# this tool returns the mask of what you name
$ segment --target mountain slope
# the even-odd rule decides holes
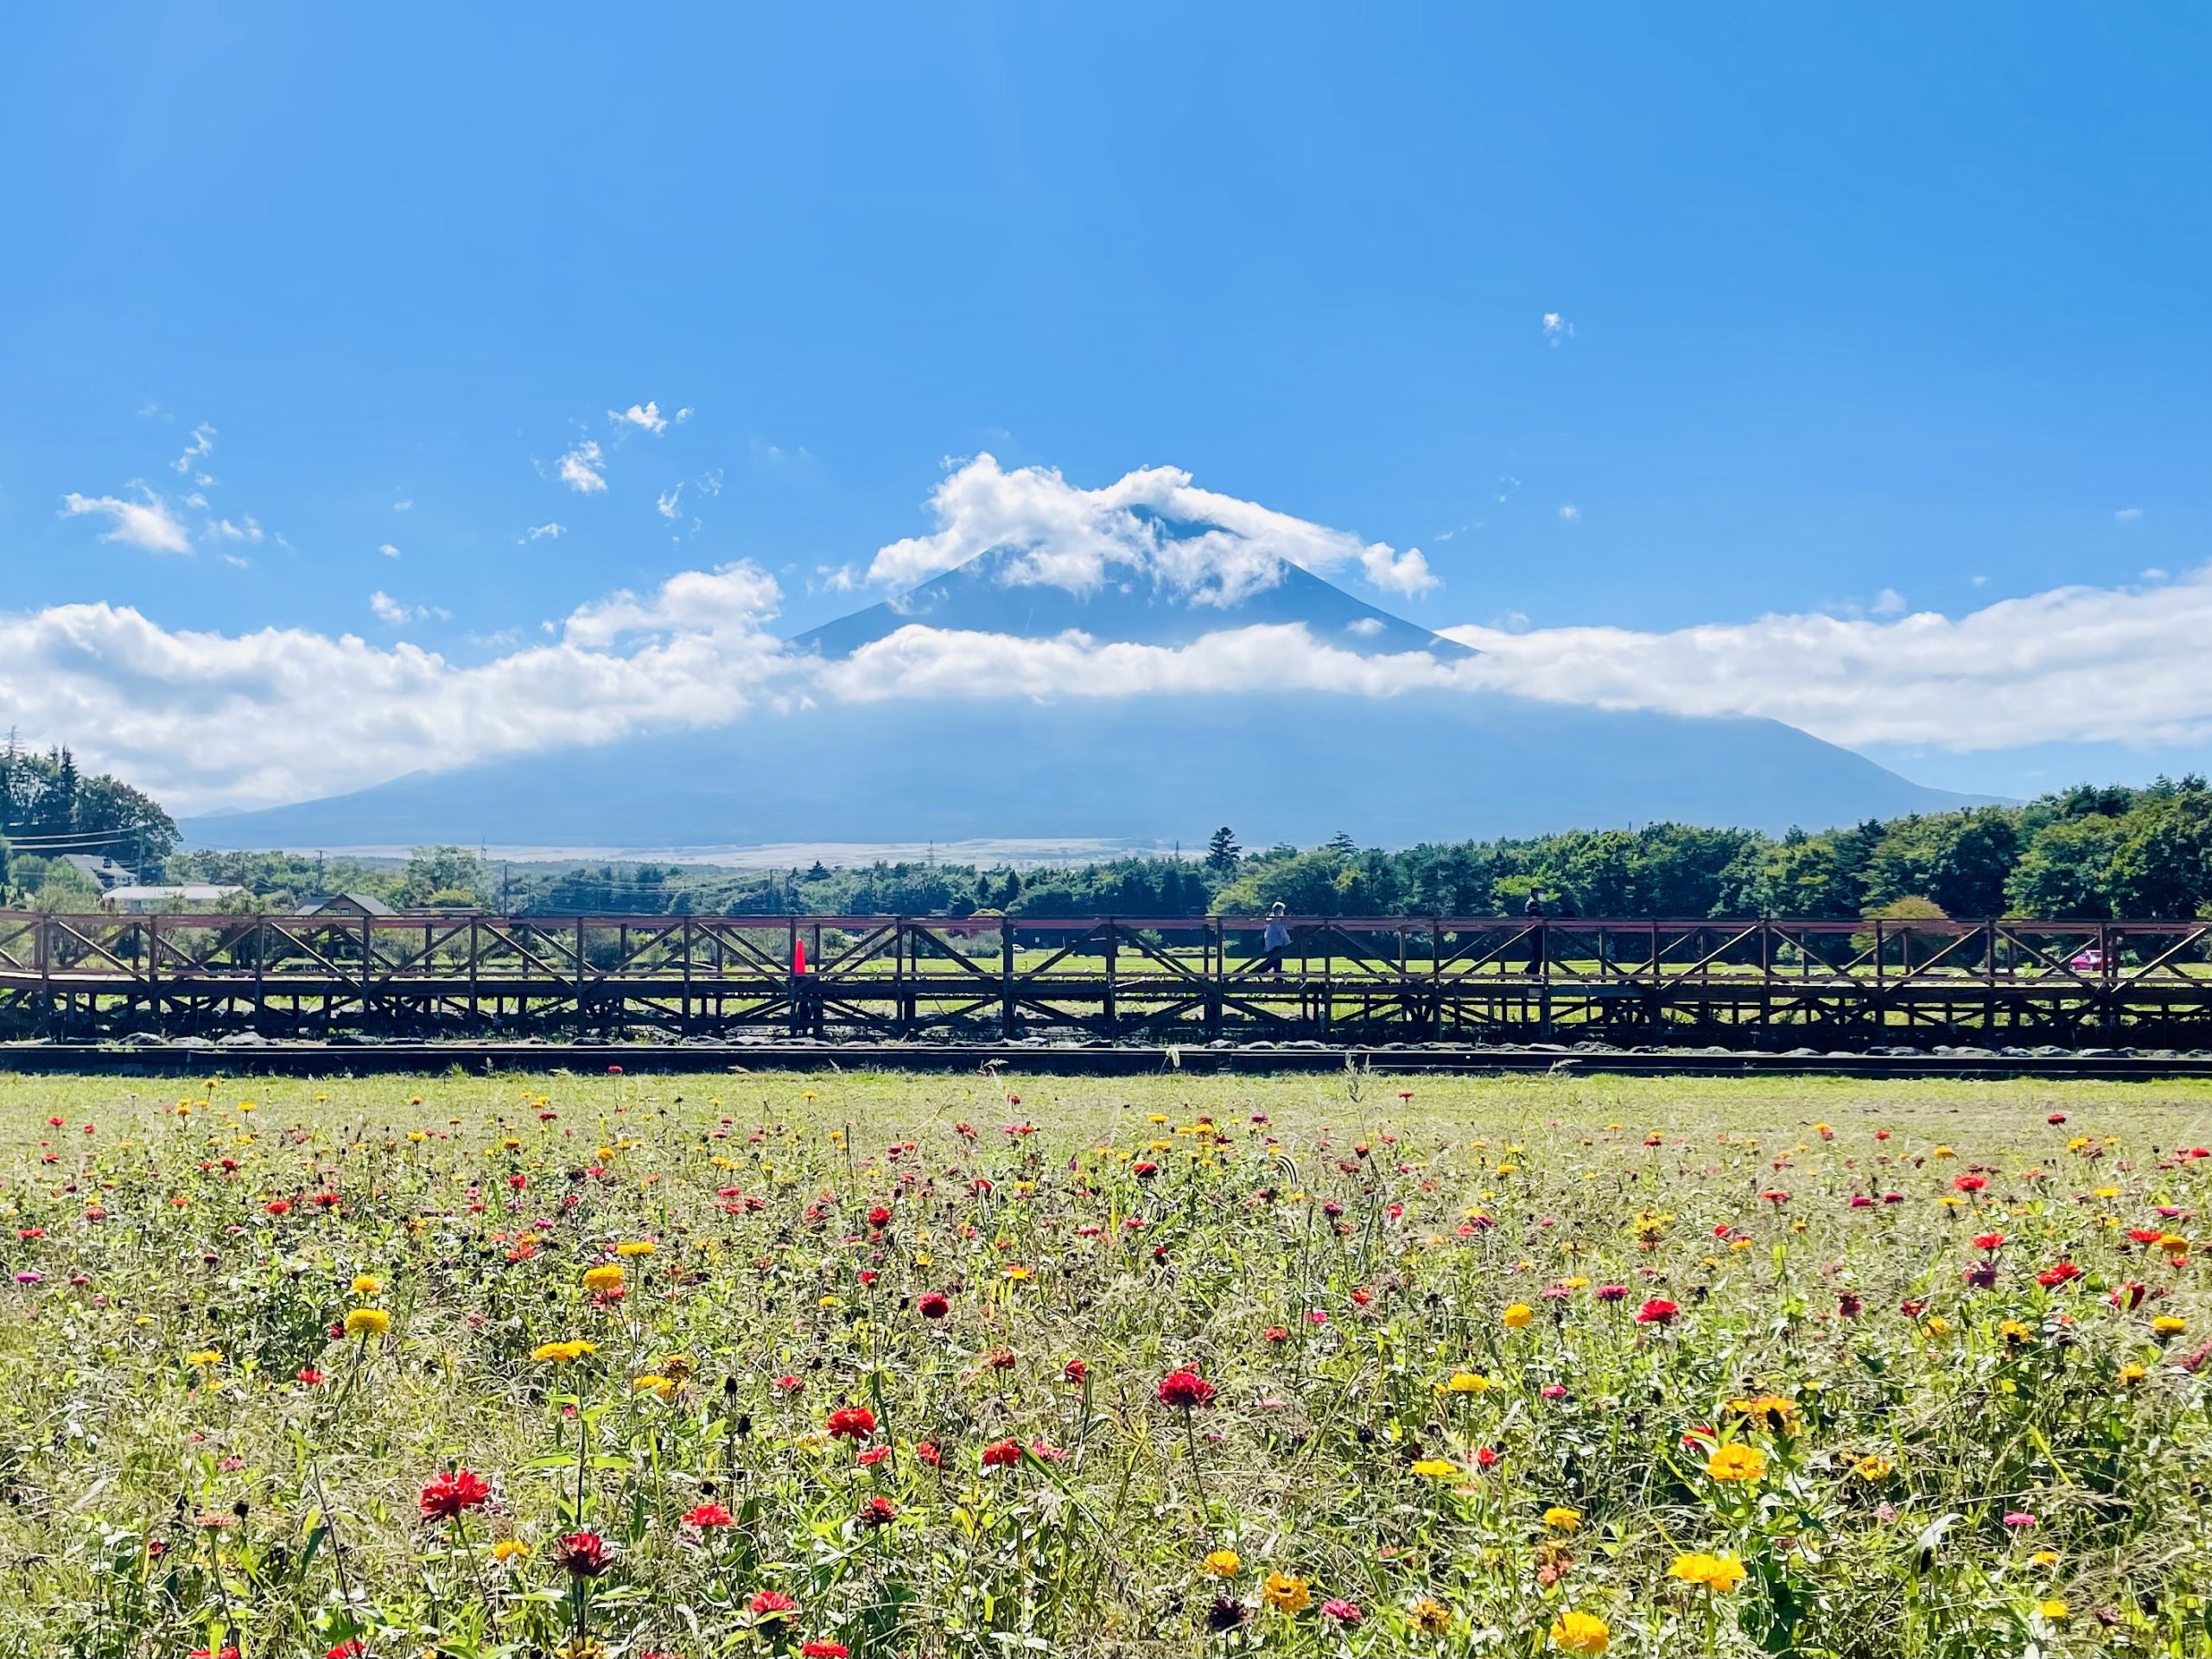
[[[353,795],[188,824],[195,845],[306,848],[448,842],[650,848],[797,842],[1075,836],[1197,842],[1217,823],[1234,823],[1252,845],[1284,839],[1308,844],[1344,830],[1365,844],[1521,834],[1662,818],[1781,830],[1966,804],[1777,722],[1594,712],[1497,696],[1431,692],[1390,699],[1245,693],[1200,700],[1173,697],[830,706],[786,715],[755,715],[728,728],[404,778]]]
[[[912,624],[953,631],[1049,638],[1073,629],[1103,639],[1180,647],[1219,629],[1303,622],[1317,641],[1364,656],[1426,651],[1444,662],[1474,655],[1470,648],[1373,606],[1294,563],[1274,561],[1272,582],[1228,604],[1196,602],[1175,588],[1141,572],[1119,572],[1093,593],[1080,594],[1043,582],[1017,582],[1022,555],[999,549],[893,597],[794,637],[794,647],[837,658]]]

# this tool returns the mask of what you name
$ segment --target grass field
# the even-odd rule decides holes
[[[2212,1312],[2194,1239],[2212,1173],[2212,1086],[1568,1080],[1195,1080],[561,1076],[198,1085],[0,1077],[0,1198],[10,1261],[0,1289],[0,1654],[115,1656],[719,1655],[1300,1654],[2212,1654],[2212,1530],[2203,1506]]]

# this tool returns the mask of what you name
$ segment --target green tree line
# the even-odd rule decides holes
[[[2107,918],[2212,918],[2212,785],[2193,775],[2142,786],[2075,786],[2017,806],[1987,806],[1782,835],[1664,823],[1522,838],[1431,842],[1396,850],[1363,849],[1341,835],[1319,849],[1283,845],[1247,852],[1224,827],[1198,858],[1126,857],[1061,868],[982,867],[930,860],[757,871],[643,862],[493,867],[467,848],[423,847],[404,861],[342,861],[282,853],[186,853],[167,859],[167,879],[241,886],[240,908],[279,909],[334,890],[365,892],[397,906],[472,905],[524,913],[1007,915],[1037,920],[1095,915],[1163,918],[1261,912],[1277,901],[1298,914],[1472,916],[1520,913],[1532,899],[1551,913],[1630,918],[1770,915],[1843,919],[1880,914]],[[53,823],[56,791],[78,803],[69,823],[115,823],[172,844],[175,830],[155,803],[110,779],[64,783],[66,752],[29,757],[10,750],[9,795],[14,823]]]

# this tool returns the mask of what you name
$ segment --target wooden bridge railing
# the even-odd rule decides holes
[[[1455,1041],[1590,1036],[1620,1041],[1870,1044],[1936,1040],[2212,1044],[2212,921],[1287,917],[1288,946],[1271,961],[1259,918],[506,916],[445,912],[379,916],[0,912],[0,1032],[118,1035],[135,1031],[401,1035],[657,1027],[675,1034],[912,1037],[975,1033],[1166,1042],[1335,1036]]]

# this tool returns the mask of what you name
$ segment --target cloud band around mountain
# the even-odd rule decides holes
[[[782,594],[772,577],[747,563],[679,573],[645,593],[619,592],[576,608],[540,643],[467,664],[418,646],[283,627],[235,634],[168,629],[131,607],[97,602],[0,615],[0,703],[29,741],[70,741],[87,763],[121,772],[188,811],[289,801],[487,759],[778,715],[810,702],[1015,697],[1042,699],[1304,690],[1380,698],[1416,691],[1505,692],[1558,702],[1690,715],[1768,715],[1847,746],[1895,742],[1973,752],[2055,741],[2195,744],[2212,737],[2212,566],[2145,587],[2066,588],[1999,602],[1956,619],[1928,613],[1878,620],[1783,614],[1659,632],[1592,627],[1446,630],[1481,654],[1447,664],[1422,652],[1367,656],[1299,626],[1236,626],[1232,596],[1278,578],[1281,558],[1323,570],[1364,564],[1376,550],[1351,536],[1192,486],[1183,473],[1157,468],[1089,493],[1037,468],[1005,472],[986,456],[949,475],[933,499],[937,531],[880,550],[870,573],[887,582],[935,571],[994,545],[1020,545],[1029,577],[1073,588],[1143,572],[1221,613],[1223,627],[1174,647],[1096,639],[1076,632],[1041,639],[908,626],[836,662],[794,654],[772,632]]]

